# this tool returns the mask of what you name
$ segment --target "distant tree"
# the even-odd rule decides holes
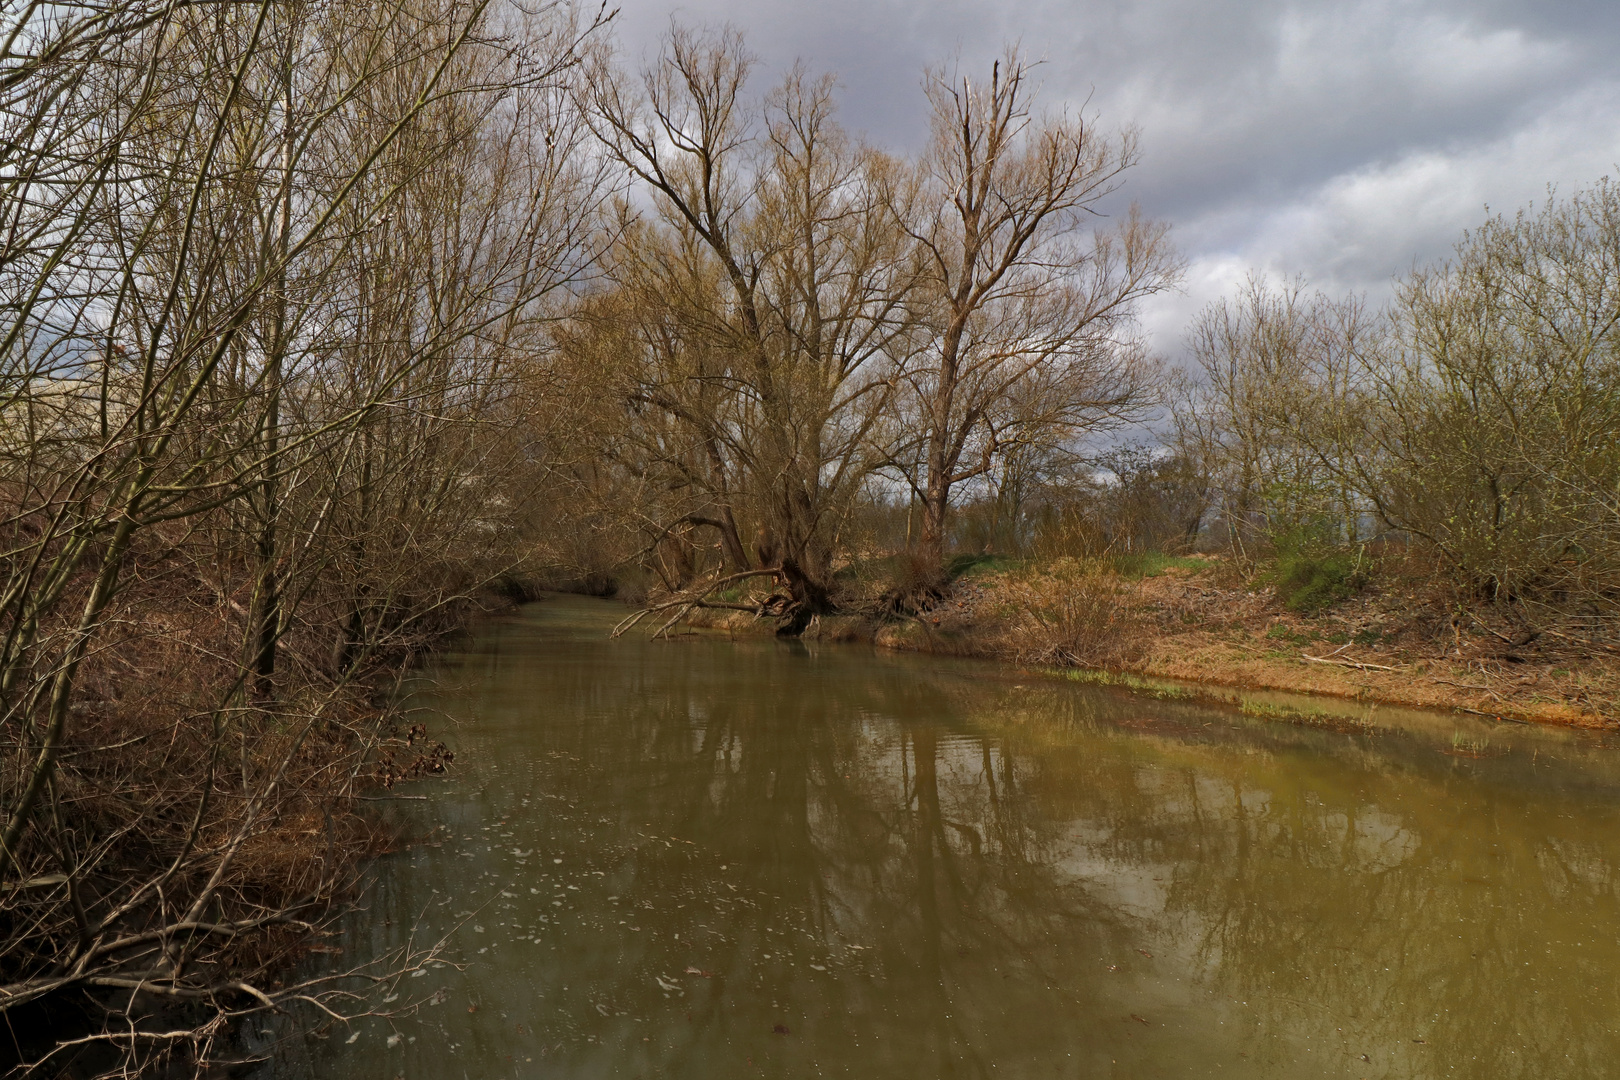
[[[1243,558],[1265,549],[1273,537],[1302,528],[1327,529],[1337,541],[1355,542],[1366,505],[1346,470],[1364,436],[1349,421],[1352,397],[1367,358],[1381,348],[1381,321],[1356,298],[1335,301],[1292,281],[1275,286],[1257,275],[1248,279],[1234,298],[1220,300],[1200,312],[1189,332],[1189,351],[1196,367],[1174,411],[1178,443],[1187,461],[1210,479],[1218,520],[1232,549]]]
[[[1235,298],[1208,307],[1193,325],[1190,344],[1201,375],[1175,412],[1181,444],[1211,478],[1229,537],[1237,551],[1305,528],[1330,543],[1355,542],[1372,523],[1439,557],[1460,604],[1488,603],[1527,635],[1547,618],[1579,613],[1593,627],[1610,624],[1620,595],[1620,268],[1620,187],[1607,180],[1510,217],[1498,214],[1460,241],[1451,260],[1408,274],[1386,312],[1370,313],[1358,298],[1330,299],[1291,283],[1276,287],[1252,278]]]
[[[1171,448],[1140,443],[1124,443],[1097,456],[1094,460],[1108,475],[1097,500],[1101,527],[1111,547],[1124,552],[1189,548],[1196,543],[1212,499],[1208,480],[1189,457]]]
[[[932,141],[922,160],[916,209],[903,216],[922,253],[922,308],[928,339],[905,374],[918,449],[896,461],[923,506],[922,554],[937,565],[942,561],[952,495],[958,485],[990,473],[998,457],[1024,442],[1049,440],[1054,431],[1073,436],[1140,417],[1155,399],[1155,384],[1136,325],[1138,302],[1173,285],[1181,269],[1162,225],[1142,219],[1133,208],[1116,226],[1094,230],[1088,227],[1140,157],[1134,131],[1109,136],[1083,117],[1032,115],[1031,64],[1011,50],[980,84],[953,70],[930,72],[926,86],[932,109]]]
[[[1606,179],[1563,200],[1551,199],[1538,210],[1493,218],[1460,241],[1450,262],[1415,273],[1402,283],[1394,308],[1395,345],[1368,364],[1364,375],[1370,434],[1377,451],[1355,461],[1356,479],[1385,521],[1434,546],[1471,594],[1499,602],[1517,617],[1536,621],[1538,606],[1596,605],[1609,613],[1620,590],[1620,187]]]

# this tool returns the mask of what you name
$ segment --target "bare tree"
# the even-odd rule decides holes
[[[1087,226],[1139,159],[1135,133],[1108,136],[1082,117],[1032,115],[1031,65],[1011,49],[980,85],[953,70],[930,72],[925,85],[932,108],[932,143],[922,162],[922,192],[915,212],[899,211],[921,251],[931,342],[908,374],[921,449],[919,471],[901,469],[923,505],[922,551],[937,566],[943,559],[952,494],[958,485],[989,473],[998,454],[1023,441],[1060,432],[1073,436],[1142,415],[1155,396],[1135,324],[1137,302],[1174,284],[1180,269],[1163,226],[1143,220],[1134,210],[1116,227],[1090,232]],[[1041,383],[1038,396],[1023,392]]]
[[[1369,356],[1362,377],[1371,452],[1355,460],[1356,480],[1383,519],[1431,546],[1451,569],[1465,602],[1485,600],[1531,636],[1554,618],[1576,614],[1590,631],[1611,629],[1620,577],[1620,451],[1620,188],[1608,180],[1512,217],[1496,216],[1462,239],[1451,261],[1416,272],[1402,283],[1393,311],[1394,346]]]
[[[1327,543],[1354,544],[1363,536],[1362,520],[1370,509],[1351,467],[1367,450],[1364,411],[1357,403],[1366,362],[1382,353],[1383,319],[1356,297],[1334,300],[1292,281],[1273,287],[1263,277],[1251,276],[1234,299],[1217,301],[1198,315],[1189,332],[1190,353],[1197,366],[1196,379],[1183,385],[1175,416],[1181,451],[1207,476],[1217,495],[1216,510],[1231,549],[1248,561],[1280,536],[1307,530]]]
[[[601,142],[651,197],[653,218],[629,229],[614,255],[613,277],[648,314],[629,348],[648,357],[627,396],[685,431],[679,453],[663,459],[703,487],[731,560],[742,552],[737,520],[746,506],[773,556],[765,561],[788,589],[785,629],[795,631],[828,607],[836,537],[860,487],[877,463],[869,439],[894,391],[894,352],[902,349],[911,323],[906,305],[916,273],[913,253],[889,213],[903,179],[891,160],[852,141],[833,119],[832,82],[794,71],[762,102],[744,95],[752,61],[736,33],[700,36],[676,27],[660,62],[642,75],[639,96],[606,71],[589,81],[591,113]]]

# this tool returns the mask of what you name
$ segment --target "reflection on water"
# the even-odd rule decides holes
[[[1609,1077],[1620,1075],[1620,943],[1615,871],[1620,773],[1603,747],[1568,736],[1496,731],[1484,756],[1462,756],[1446,730],[1345,734],[1250,721],[1232,714],[1044,681],[977,665],[754,640],[605,641],[613,606],[558,598],[493,629],[447,668],[436,706],[457,718],[458,779],[428,802],[401,804],[406,826],[425,841],[383,861],[371,907],[351,922],[346,961],[448,933],[450,963],[399,983],[394,1014],[298,1042],[275,1063],[275,1075],[343,1078],[584,1077]]]

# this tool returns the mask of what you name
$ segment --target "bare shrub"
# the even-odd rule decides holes
[[[1009,577],[1000,594],[1008,608],[1002,636],[1002,650],[1021,663],[1115,669],[1128,666],[1142,656],[1144,629],[1134,608],[1136,590],[1101,559],[1064,558],[1039,571],[1026,571]]]
[[[1415,274],[1405,282],[1395,309],[1400,346],[1369,369],[1367,381],[1377,453],[1358,463],[1358,478],[1384,518],[1440,552],[1460,587],[1530,623],[1585,609],[1595,616],[1612,616],[1620,592],[1620,317],[1620,187],[1604,181],[1574,195],[1510,217],[1497,216],[1462,240],[1452,261]]]

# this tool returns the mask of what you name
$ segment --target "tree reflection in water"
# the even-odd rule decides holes
[[[490,1075],[697,1077],[835,1074],[890,1077],[1095,1076],[1600,1077],[1620,1058],[1614,769],[1602,753],[1571,741],[1474,761],[1420,734],[1353,735],[1249,722],[1228,714],[1059,684],[1015,685],[988,668],[764,642],[610,643],[543,610],[483,642],[464,662],[465,690],[444,705],[463,717],[458,788],[431,803],[410,805],[450,827],[444,847],[418,847],[383,868],[376,905],[355,920],[350,954],[378,949],[477,911],[453,937],[466,972],[444,967],[407,991],[443,987],[479,1012],[425,1008],[394,1027],[432,1037],[378,1052],[387,1029],[374,1020],[353,1045],[329,1039],[302,1068],[323,1076],[459,1077],[474,1064]]]

